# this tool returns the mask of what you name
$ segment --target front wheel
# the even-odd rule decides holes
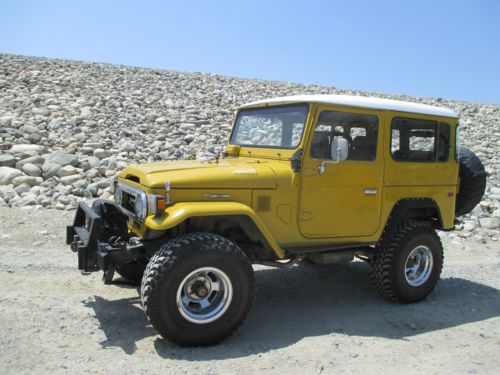
[[[439,237],[433,228],[427,223],[408,221],[400,224],[386,243],[378,247],[374,258],[371,264],[372,270],[372,279],[375,286],[384,297],[397,302],[408,303],[420,301],[432,292],[439,279],[443,262],[443,249]]]
[[[207,345],[217,343],[234,332],[243,322],[248,314],[255,295],[255,284],[253,270],[245,254],[234,243],[219,235],[208,233],[193,233],[181,236],[163,245],[151,259],[146,269],[141,286],[141,297],[143,308],[147,317],[153,326],[164,338],[181,345]]]

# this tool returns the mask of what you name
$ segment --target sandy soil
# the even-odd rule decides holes
[[[65,225],[71,222],[74,212],[47,210],[32,212],[26,210],[2,208],[0,214],[0,321],[1,328],[0,374],[86,373],[135,374],[148,373],[246,374],[261,372],[272,374],[295,373],[451,373],[500,373],[500,246],[499,242],[477,243],[445,240],[445,263],[442,278],[436,290],[426,301],[411,305],[392,304],[379,297],[370,285],[368,266],[362,262],[320,267],[302,264],[287,271],[256,266],[257,299],[249,318],[237,333],[220,345],[206,348],[181,348],[164,341],[147,322],[142,312],[136,288],[125,284],[103,285],[99,273],[81,277],[76,267],[76,257],[64,243]]]

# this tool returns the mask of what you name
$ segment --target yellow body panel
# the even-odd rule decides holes
[[[169,181],[171,188],[169,196],[173,203],[167,207],[165,214],[157,217],[149,214],[144,223],[133,222],[131,230],[139,236],[143,235],[146,229],[165,230],[175,227],[190,217],[221,215],[245,215],[253,221],[266,239],[278,258],[284,258],[286,247],[354,243],[374,243],[378,241],[395,203],[406,198],[429,198],[434,200],[440,209],[444,228],[449,229],[453,227],[455,204],[458,180],[458,163],[453,159],[457,119],[397,112],[386,110],[352,108],[344,106],[310,103],[308,116],[301,142],[294,150],[251,147],[238,147],[240,155],[204,163],[192,160],[187,161],[152,163],[127,167],[119,176],[120,181],[144,190],[148,194],[165,194],[165,183]],[[327,165],[324,175],[319,175],[317,167],[323,160],[311,158],[309,145],[318,115],[323,110],[331,110],[374,115],[378,117],[378,135],[376,157],[373,161],[346,161]],[[449,161],[440,163],[414,163],[393,161],[390,150],[391,120],[396,116],[412,117],[446,122],[450,125],[451,145]],[[290,158],[299,149],[303,149],[302,168],[299,172],[292,171]],[[238,149],[232,146],[231,153]]]
[[[175,227],[191,217],[197,217],[221,215],[227,216],[236,215],[246,215],[254,222],[271,247],[281,259],[284,255],[280,247],[276,242],[272,234],[250,207],[244,204],[236,202],[182,202],[173,204],[166,209],[164,214],[158,217],[150,216],[145,220],[145,226],[153,230],[163,230]]]

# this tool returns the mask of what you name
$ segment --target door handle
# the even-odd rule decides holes
[[[377,195],[378,193],[378,189],[376,188],[365,188],[364,190],[364,194],[367,195]]]

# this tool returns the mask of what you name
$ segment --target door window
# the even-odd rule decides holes
[[[325,110],[320,113],[313,135],[311,143],[311,157],[319,159],[331,159],[331,153],[330,149],[332,140],[338,138],[343,138],[347,140],[349,145],[349,151],[347,160],[368,161],[373,161],[376,157],[378,126],[378,117],[374,115],[337,111]]]

